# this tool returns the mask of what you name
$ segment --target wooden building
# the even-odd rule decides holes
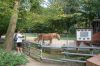
[[[93,34],[97,32],[100,32],[100,19],[94,19],[91,25],[92,25],[93,30]]]

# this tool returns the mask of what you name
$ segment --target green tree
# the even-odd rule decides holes
[[[5,47],[6,51],[11,51],[12,47],[13,42],[12,44],[13,41],[13,37],[16,27],[16,25],[18,17],[18,13],[19,9],[18,11],[19,5],[19,0],[15,0],[14,9],[13,13],[11,17],[10,21],[7,32],[5,41],[5,45],[6,49]]]
[[[13,8],[11,6],[13,5],[8,1],[5,2],[5,0],[1,0],[0,3],[0,38],[1,36],[1,35],[5,34],[7,30],[10,18],[12,10],[11,8]]]
[[[22,0],[23,1],[24,1],[25,5],[22,6],[24,7],[19,8],[23,2],[19,1],[21,0],[16,0],[15,1],[11,1],[13,3],[14,2],[14,7],[12,7],[13,9],[12,15],[10,21],[8,29],[6,35],[5,46],[6,44],[6,51],[11,51],[13,42],[13,36],[16,28],[17,18],[18,20],[18,15],[21,16],[23,16],[19,13],[23,12],[25,12],[24,13],[24,14],[28,14],[26,13],[29,12],[33,10],[33,8],[35,12],[35,8],[36,10],[39,4],[33,2],[40,2],[36,0],[34,0],[30,1],[30,0]],[[31,7],[32,5],[31,9],[28,10],[29,4],[28,7],[26,3],[29,3],[29,1],[31,2]],[[9,3],[10,1],[10,0],[8,1]],[[28,11],[26,12],[23,11]],[[19,19],[21,19],[20,17]],[[28,19],[27,17],[26,19]],[[24,9],[26,10],[23,10]],[[34,12],[32,12],[32,13],[33,13]],[[24,17],[25,17],[25,16],[24,15]]]

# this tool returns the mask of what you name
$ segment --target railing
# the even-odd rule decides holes
[[[93,54],[89,54],[77,53],[73,53],[67,52],[63,52],[61,53],[68,55],[66,54],[71,55],[83,56],[96,56]]]
[[[38,49],[33,45],[32,44],[34,43],[31,42],[25,41],[23,42],[23,46],[24,50],[23,48],[24,53],[32,57],[33,58],[40,59],[40,54],[41,56],[40,52],[41,53],[40,49]]]
[[[96,55],[93,50],[100,50],[100,47],[63,47],[64,50],[68,50],[61,53],[64,53],[62,54],[68,55],[81,56],[90,56],[88,57],[95,56]],[[80,53],[76,52],[78,53],[69,52],[68,49],[69,48],[77,49],[75,48],[82,49],[86,49],[84,50],[88,49],[92,52],[88,54],[84,53]],[[76,60],[66,59],[64,59],[68,61],[79,62],[85,63],[86,61],[87,60],[84,61],[80,60]]]
[[[64,58],[67,56],[69,57],[69,56],[72,56],[73,55],[73,56],[82,56],[83,57],[83,56],[86,56],[86,57],[89,56],[90,57],[95,55],[94,53],[93,50],[100,50],[100,47],[61,47],[61,48],[58,48],[58,47],[43,46],[45,45],[39,44],[37,43],[37,44],[36,43],[28,42],[26,41],[24,42],[24,51],[26,54],[34,58],[38,59],[38,60],[49,60],[49,61],[55,61],[55,62],[66,62],[66,63],[71,62],[71,65],[73,61],[74,63],[83,63],[83,64],[86,63],[86,60],[77,60],[77,59]],[[52,52],[52,50],[57,50],[60,49],[61,50],[61,55],[62,57],[58,59],[50,58],[50,57],[44,55],[45,54],[45,51],[50,50]],[[72,48],[75,49],[78,48],[78,49],[92,49],[92,51],[91,54],[87,54],[87,53],[78,53],[78,52],[71,52],[69,51],[70,49],[67,48]],[[72,49],[71,50],[72,50]],[[49,54],[48,54],[49,55]],[[53,54],[54,55],[54,54]],[[80,66],[81,66],[81,65]]]

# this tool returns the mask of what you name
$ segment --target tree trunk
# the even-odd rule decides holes
[[[5,41],[4,45],[5,43],[4,47],[5,45],[5,50],[8,51],[8,52],[12,50],[13,40],[14,33],[16,28],[16,25],[18,17],[18,13],[19,9],[18,11],[19,5],[19,0],[15,0],[15,2],[14,9],[12,10],[14,10],[12,15],[10,21],[6,35]]]
[[[0,34],[0,40],[2,35],[3,34]]]

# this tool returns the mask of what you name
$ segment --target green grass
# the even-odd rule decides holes
[[[34,33],[24,33],[25,36],[32,37],[36,37],[38,35]]]
[[[64,40],[75,40],[76,38],[75,34],[67,34],[69,35],[66,34],[65,36],[61,36],[61,39]]]
[[[2,42],[0,45],[1,50],[2,49],[4,49],[4,44]]]
[[[62,41],[63,40],[75,40],[76,38],[75,34],[67,34],[63,36],[61,36]]]

